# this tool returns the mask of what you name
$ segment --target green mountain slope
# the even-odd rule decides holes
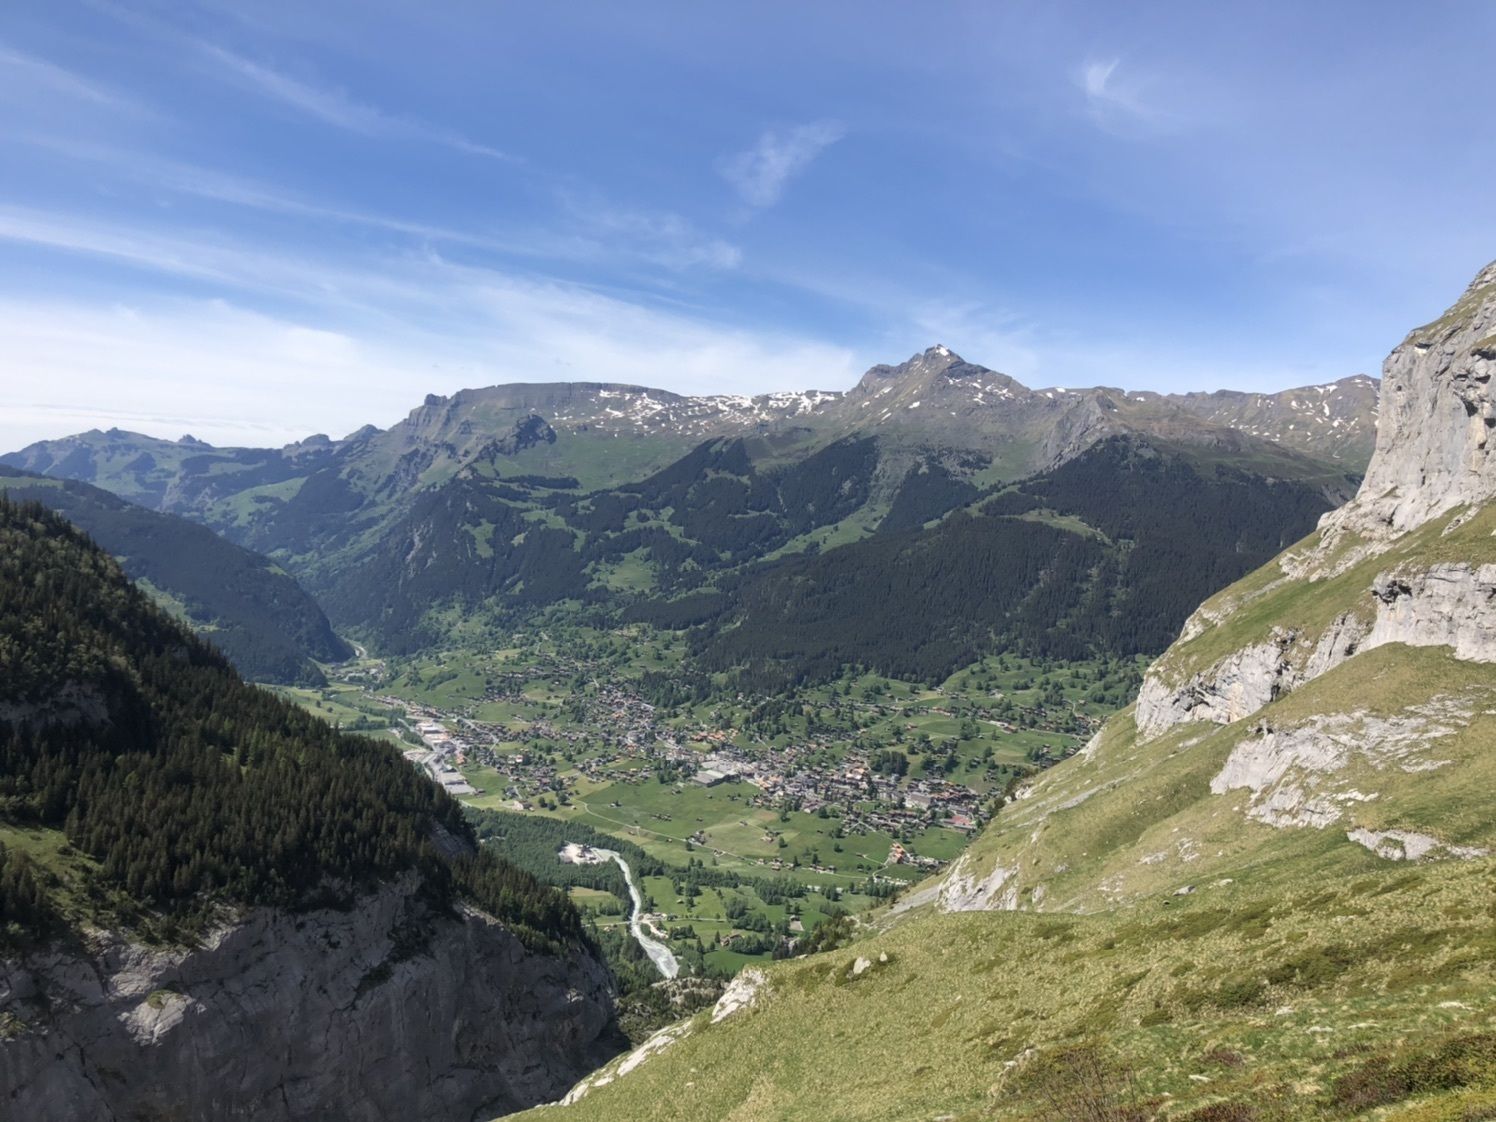
[[[1445,317],[1412,333],[1387,361],[1377,451],[1359,494],[1308,538],[1204,604],[1149,673],[1137,704],[1108,723],[1086,750],[1033,780],[947,872],[903,898],[852,947],[746,976],[725,1002],[584,1083],[575,1104],[538,1111],[546,1119],[1299,1119],[1473,1120],[1496,1113],[1496,810],[1490,800],[1496,715],[1496,466],[1486,440],[1496,409],[1487,387],[1496,368],[1496,265],[1490,266]]]
[[[750,973],[717,1008],[656,1036],[653,1049],[623,1057],[579,1085],[580,1099],[524,1114],[540,1122],[792,1122],[836,1119],[841,1122],[1128,1119],[1256,1120],[1384,1118],[1388,1106],[1421,1106],[1391,1118],[1480,1119],[1496,1102],[1496,1020],[1490,1004],[1496,969],[1489,905],[1493,882],[1490,868],[1433,867],[1412,872],[1370,869],[1332,885],[1261,894],[1230,885],[1205,898],[1155,900],[1114,915],[1087,916],[975,913],[925,916],[841,950]]]
[[[0,465],[0,490],[16,501],[37,501],[67,518],[114,556],[130,578],[143,582],[168,606],[223,652],[243,675],[254,680],[284,683],[318,683],[323,677],[314,662],[340,661],[352,656],[352,649],[336,635],[321,608],[288,574],[262,556],[227,541],[205,527],[179,517],[145,509],[99,488],[78,482],[31,475]]]
[[[693,645],[703,668],[735,671],[742,685],[758,689],[835,676],[849,664],[900,677],[937,681],[996,648],[1064,659],[1158,653],[1199,600],[1260,563],[1310,528],[1329,507],[1318,488],[1297,480],[1281,481],[1205,459],[1192,450],[1135,437],[1110,437],[1051,472],[1028,479],[931,526],[887,532],[825,552],[788,556],[721,581],[717,617],[693,633]],[[948,482],[920,490],[936,500],[927,510],[935,519],[953,491]],[[634,609],[641,618],[668,618],[669,606]]]
[[[463,857],[476,849],[459,807],[387,745],[346,735],[239,679],[224,658],[165,615],[128,581],[116,563],[58,515],[37,504],[16,505],[0,496],[0,841],[7,846],[0,878],[0,934],[23,944],[81,924],[183,927],[209,921],[221,906],[265,904],[290,906],[353,896],[403,872],[418,873],[438,903],[469,895],[538,944],[580,939],[579,918],[564,898],[489,855]]]

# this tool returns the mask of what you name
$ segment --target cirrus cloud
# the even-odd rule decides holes
[[[789,181],[802,172],[827,148],[845,136],[845,127],[836,121],[821,121],[800,125],[783,131],[765,130],[754,146],[720,161],[718,171],[749,207],[762,208],[772,206],[780,200]]]

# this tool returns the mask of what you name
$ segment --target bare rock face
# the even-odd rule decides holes
[[[1260,709],[1286,690],[1293,671],[1289,652],[1296,636],[1293,632],[1278,631],[1269,642],[1255,644],[1232,653],[1205,673],[1198,674],[1181,686],[1171,686],[1152,673],[1146,676],[1137,699],[1136,719],[1140,739],[1150,739],[1185,721],[1205,720],[1221,724],[1232,723]]]
[[[1377,617],[1361,648],[1368,649],[1388,643],[1401,643],[1413,646],[1449,646],[1457,659],[1476,662],[1496,662],[1496,565],[1487,564],[1476,567],[1460,563],[1440,563],[1418,572],[1380,574],[1371,589],[1377,601]]]
[[[1446,562],[1414,570],[1398,569],[1379,574],[1368,591],[1370,624],[1360,612],[1342,613],[1320,636],[1304,637],[1282,628],[1275,631],[1271,641],[1238,650],[1181,684],[1171,684],[1152,668],[1146,676],[1137,701],[1136,717],[1140,740],[1152,740],[1182,722],[1201,720],[1223,725],[1245,718],[1295,688],[1322,675],[1357,654],[1394,642],[1412,646],[1447,646],[1460,661],[1496,663],[1496,566]]]
[[[1496,367],[1496,261],[1481,271],[1457,303],[1438,320],[1410,333],[1384,363],[1376,450],[1355,500],[1324,518],[1327,546],[1346,530],[1382,539],[1408,531],[1457,506],[1485,502],[1496,496],[1496,404],[1489,384]]]
[[[983,877],[967,871],[967,855],[962,855],[941,883],[937,902],[941,910],[951,912],[982,910],[1018,910],[1018,884],[1009,884],[1020,870],[999,864]]]
[[[407,881],[364,898],[352,909],[300,913],[258,908],[193,949],[149,948],[106,934],[88,948],[75,947],[0,963],[0,1115],[30,1122],[186,1122],[238,1118],[286,1122],[315,1119],[386,1120],[487,1118],[554,1098],[613,1052],[610,984],[603,966],[582,952],[560,957],[532,953],[494,919],[472,910],[457,917],[432,915]]]
[[[1312,581],[1335,576],[1361,560],[1381,554],[1399,537],[1460,506],[1476,507],[1496,499],[1496,405],[1489,382],[1496,371],[1496,266],[1493,262],[1478,275],[1457,303],[1436,322],[1415,330],[1391,353],[1384,366],[1376,451],[1358,493],[1349,504],[1323,517],[1319,546],[1283,558],[1284,580]],[[1235,722],[1362,651],[1389,643],[1449,646],[1462,661],[1496,661],[1496,566],[1442,562],[1414,571],[1380,573],[1357,610],[1341,616],[1322,634],[1302,635],[1282,627],[1260,642],[1243,647],[1183,681],[1171,679],[1162,661],[1148,671],[1137,702],[1139,738],[1150,740],[1185,721]],[[1200,611],[1187,622],[1180,641],[1187,641],[1229,617],[1230,611],[1207,618]]]

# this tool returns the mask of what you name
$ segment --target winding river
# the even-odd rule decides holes
[[[679,962],[667,946],[647,933],[642,922],[643,908],[643,896],[633,876],[630,866],[620,853],[607,849],[591,847],[589,852],[596,857],[615,861],[622,871],[632,902],[632,909],[628,923],[630,932],[666,980],[675,978],[679,972]]]

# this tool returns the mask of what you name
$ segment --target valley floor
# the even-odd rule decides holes
[[[685,655],[677,638],[639,626],[608,632],[564,625],[517,634],[499,649],[459,649],[414,660],[361,659],[330,671],[336,679],[326,689],[284,691],[324,719],[394,739],[465,803],[477,809],[573,821],[634,844],[666,867],[639,877],[647,908],[680,955],[702,947],[702,967],[727,976],[749,963],[766,962],[778,942],[798,937],[838,911],[862,912],[957,858],[1003,794],[1020,779],[1076,751],[1129,692],[1139,670],[1135,662],[1035,663],[1011,655],[985,659],[932,688],[862,673],[774,698],[744,697],[702,680],[693,696],[673,688]],[[623,925],[629,900],[579,887],[572,896],[600,927]],[[739,876],[740,884],[685,891],[680,872],[694,861]],[[787,880],[810,891],[791,901],[768,897],[753,886],[763,878]]]

